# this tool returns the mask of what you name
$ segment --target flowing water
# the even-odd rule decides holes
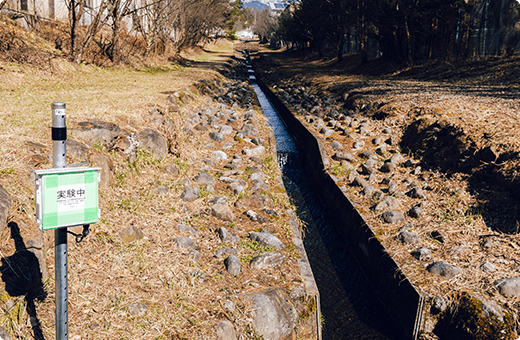
[[[321,309],[323,320],[323,339],[399,339],[403,337],[392,323],[386,311],[379,301],[375,298],[370,286],[355,260],[339,237],[334,232],[328,220],[324,209],[314,195],[308,184],[311,179],[306,177],[299,159],[296,144],[283,122],[270,102],[258,85],[254,81],[255,75],[250,70],[250,78],[253,82],[253,86],[265,115],[268,119],[275,136],[278,156],[278,162],[283,174],[283,181],[290,199],[296,207],[299,219],[303,221],[305,225],[303,241],[316,282],[320,293]]]

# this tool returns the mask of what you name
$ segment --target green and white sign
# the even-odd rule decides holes
[[[36,211],[37,219],[40,229],[44,230],[48,230],[71,226],[90,224],[96,223],[99,219],[98,194],[99,172],[100,168],[57,168],[52,169],[35,171],[36,177]]]

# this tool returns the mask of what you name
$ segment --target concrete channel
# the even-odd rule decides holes
[[[319,292],[322,328],[320,336],[324,339],[416,339],[419,333],[423,299],[385,251],[361,216],[331,178],[324,170],[327,164],[321,141],[311,134],[255,74],[248,53],[244,52],[250,80],[263,110],[271,125],[276,142],[278,159],[287,193],[296,207],[298,217],[305,224],[303,241]]]

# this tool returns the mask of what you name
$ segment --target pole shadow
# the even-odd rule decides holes
[[[26,246],[22,237],[17,223],[9,221],[8,226],[11,232],[11,237],[15,243],[16,251],[12,256],[1,258],[1,265],[0,269],[1,277],[5,285],[7,293],[12,297],[24,296],[26,303],[26,310],[29,316],[35,340],[44,340],[43,332],[40,325],[37,315],[35,302],[41,302],[47,297],[47,293],[44,288],[42,280],[42,274],[37,256]]]

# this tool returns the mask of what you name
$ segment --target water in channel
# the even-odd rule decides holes
[[[294,139],[290,135],[283,122],[270,102],[258,85],[253,82],[253,86],[265,116],[267,117],[275,135],[278,157],[278,162],[283,174],[283,179],[288,195],[296,208],[299,219],[303,221],[305,225],[303,241],[320,294],[323,322],[322,339],[399,339],[403,337],[392,323],[386,311],[379,301],[375,298],[369,284],[360,269],[358,264],[349,252],[346,246],[334,232],[332,227],[327,219],[323,208],[314,196],[308,184],[310,179],[306,178],[299,160],[298,153]],[[249,78],[254,79],[253,75]]]

